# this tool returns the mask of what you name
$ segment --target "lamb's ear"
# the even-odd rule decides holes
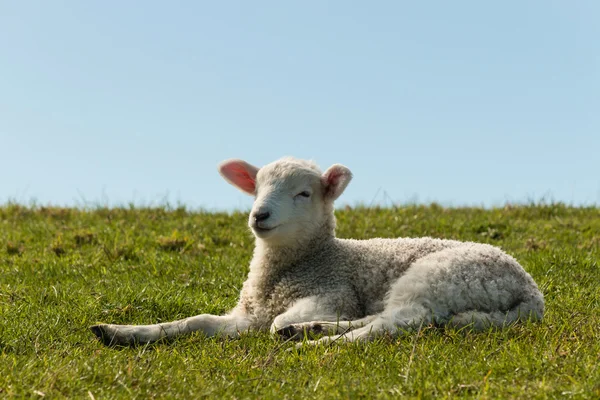
[[[334,164],[322,175],[321,179],[324,190],[324,195],[325,199],[334,200],[340,196],[347,186],[352,178],[352,173],[348,168],[340,164]]]
[[[227,160],[221,163],[218,168],[219,172],[223,177],[227,181],[234,186],[246,193],[254,195],[256,190],[256,177],[259,169],[256,167],[242,160],[236,159],[230,159],[232,160]]]

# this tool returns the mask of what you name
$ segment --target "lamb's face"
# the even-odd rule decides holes
[[[280,161],[267,165],[259,170],[256,181],[255,200],[249,219],[249,226],[257,237],[270,243],[291,245],[295,242],[303,241],[321,227],[326,216],[325,211],[324,193],[320,171],[313,167],[289,161]]]
[[[346,167],[336,164],[331,167],[323,174],[314,163],[292,158],[284,158],[259,169],[241,160],[227,160],[219,166],[220,173],[230,183],[245,192],[255,196],[255,201],[249,217],[249,225],[256,237],[270,244],[292,246],[296,243],[304,243],[310,238],[319,233],[319,229],[329,229],[333,234],[333,202],[343,191],[353,176]]]

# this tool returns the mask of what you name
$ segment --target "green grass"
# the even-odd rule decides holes
[[[253,245],[244,214],[215,214],[173,209],[99,209],[90,211],[9,205],[0,208],[0,397],[139,398],[349,398],[423,397],[544,398],[600,398],[600,208],[573,208],[556,204],[485,210],[472,208],[448,209],[437,206],[410,206],[392,209],[349,209],[337,211],[339,237],[369,238],[373,237],[428,236],[485,242],[500,246],[516,257],[539,284],[546,298],[546,315],[543,323],[518,325],[505,330],[480,333],[429,328],[399,339],[383,339],[367,345],[340,345],[287,351],[291,346],[264,333],[250,333],[235,341],[194,335],[146,347],[118,349],[104,348],[87,328],[94,323],[158,323],[206,312],[220,314],[233,307],[246,275]]]

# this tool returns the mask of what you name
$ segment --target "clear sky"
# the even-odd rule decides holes
[[[382,204],[437,201],[445,205],[494,205],[544,199],[577,204],[600,203],[600,1],[558,1],[214,1],[0,1],[0,201],[62,205],[106,204],[110,205],[178,203],[211,209],[249,208],[252,200],[223,181],[215,170],[219,161],[238,157],[259,166],[286,155],[315,159],[323,169],[334,163],[346,164],[355,176],[339,204]]]

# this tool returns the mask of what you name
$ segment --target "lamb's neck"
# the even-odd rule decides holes
[[[257,240],[254,256],[249,269],[262,273],[276,274],[288,268],[292,267],[300,260],[305,258],[309,255],[318,252],[329,244],[335,237],[333,233],[327,232],[313,237],[304,241],[296,243],[292,246],[273,246],[263,241]]]

